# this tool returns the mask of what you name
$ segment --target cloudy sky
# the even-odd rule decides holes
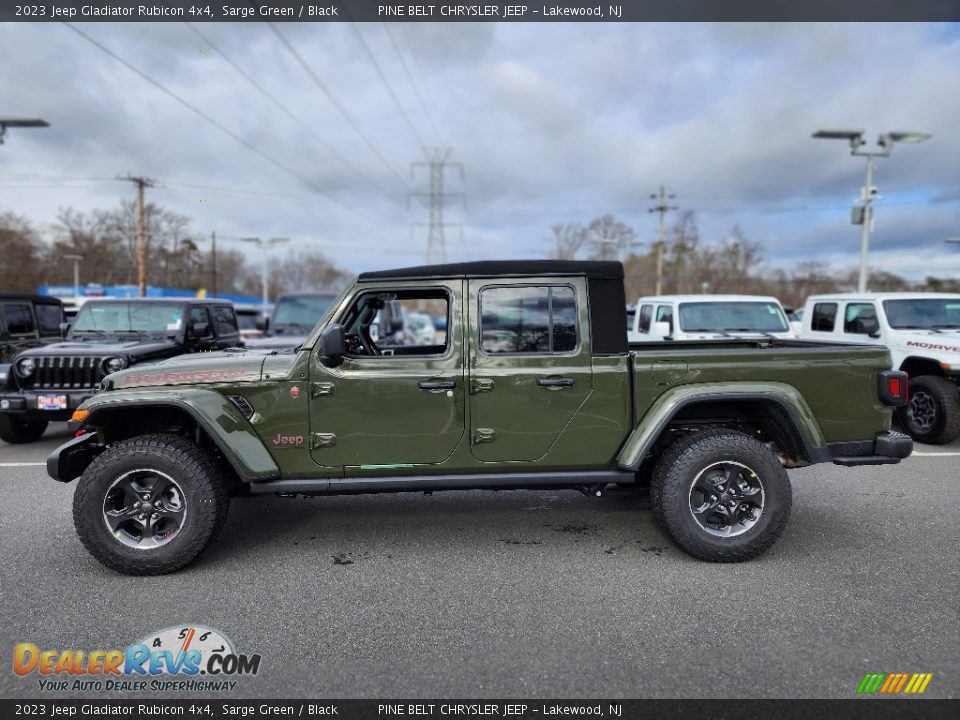
[[[0,115],[36,115],[52,123],[47,130],[11,130],[0,150],[0,211],[10,210],[47,225],[60,207],[109,208],[134,190],[113,177],[128,170],[163,182],[148,198],[190,217],[198,234],[216,230],[225,241],[242,236],[290,236],[297,246],[318,248],[352,271],[418,263],[425,257],[425,230],[410,225],[427,219],[424,207],[406,196],[427,187],[422,169],[411,179],[411,162],[424,160],[424,147],[448,146],[465,169],[465,180],[451,170],[448,190],[467,194],[466,208],[451,200],[447,219],[464,225],[447,239],[450,260],[544,256],[551,248],[549,225],[612,213],[635,226],[642,241],[655,239],[655,216],[648,213],[649,194],[665,183],[683,209],[696,209],[705,241],[721,241],[735,224],[764,246],[768,261],[788,267],[804,260],[821,260],[843,271],[856,266],[860,229],[849,224],[849,209],[863,182],[864,160],[850,157],[844,143],[809,138],[821,127],[865,127],[871,142],[882,131],[908,129],[934,133],[924,145],[897,145],[891,158],[878,161],[875,183],[881,190],[870,264],[918,279],[929,273],[960,276],[960,248],[942,242],[960,230],[960,26],[914,24],[391,24],[283,24],[283,39],[265,24],[204,24],[192,29],[185,24],[78,24],[101,48],[62,24],[0,24],[0,57],[3,69]],[[104,47],[142,72],[149,81],[104,51]]]

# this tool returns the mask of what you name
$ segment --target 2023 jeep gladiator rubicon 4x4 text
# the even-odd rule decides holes
[[[287,352],[211,353],[113,373],[73,417],[79,435],[48,457],[49,475],[65,483],[80,477],[74,499],[74,521],[83,544],[101,563],[126,574],[158,574],[176,570],[195,558],[223,525],[234,488],[253,494],[311,495],[463,489],[575,488],[596,495],[609,483],[634,484],[650,478],[653,513],[674,541],[695,557],[716,561],[746,561],[769,547],[782,531],[792,508],[787,468],[826,461],[844,465],[895,463],[912,451],[912,440],[889,430],[893,410],[907,399],[906,375],[890,369],[887,349],[775,340],[696,341],[627,346],[622,266],[618,262],[510,261],[429,266],[364,274],[334,302],[300,349]],[[369,327],[385,304],[397,302],[447,316],[447,332],[432,345],[391,346],[372,340]]]

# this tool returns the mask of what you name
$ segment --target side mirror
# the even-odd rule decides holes
[[[869,337],[879,337],[879,324],[877,318],[873,317],[861,318],[861,328]]]
[[[323,357],[327,359],[336,361],[341,359],[346,353],[345,334],[343,326],[339,324],[330,324],[321,332],[320,339],[320,352]]]
[[[61,339],[65,338],[65,337],[69,330],[71,325],[69,322],[61,322],[58,326],[60,331]]]
[[[190,334],[193,339],[203,339],[208,337],[211,335],[210,328],[210,324],[206,322],[198,322],[190,324]]]
[[[260,315],[256,318],[255,325],[257,330],[265,333],[268,331],[270,322],[268,317]]]
[[[670,323],[666,321],[653,322],[653,335],[657,337],[669,337],[671,333]]]

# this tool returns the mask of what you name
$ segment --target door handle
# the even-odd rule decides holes
[[[552,389],[560,389],[574,386],[575,382],[573,378],[539,378],[536,382],[537,386]]]
[[[448,381],[419,381],[417,385],[419,389],[427,391],[434,391],[451,390],[456,387],[456,382],[452,380]]]

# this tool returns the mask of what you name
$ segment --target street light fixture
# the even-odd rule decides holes
[[[49,123],[39,118],[9,117],[0,117],[0,144],[3,144],[6,131],[8,127],[35,128],[49,127]]]
[[[264,249],[264,256],[261,268],[262,300],[263,310],[265,314],[268,303],[268,280],[269,258],[269,248],[276,244],[289,242],[289,238],[281,237],[265,240],[258,237],[245,237],[239,239],[242,241],[255,243],[259,247]]]
[[[879,136],[877,143],[879,149],[866,151],[861,149],[867,142],[862,138],[866,131],[859,129],[829,129],[816,131],[812,137],[819,139],[836,139],[847,140],[851,148],[851,156],[867,157],[865,185],[862,189],[859,206],[854,207],[851,222],[862,226],[858,286],[858,292],[866,293],[868,276],[867,261],[869,239],[873,218],[872,202],[878,198],[877,188],[873,186],[873,162],[875,157],[889,157],[894,143],[918,144],[933,136],[927,133],[908,131],[890,131]]]

